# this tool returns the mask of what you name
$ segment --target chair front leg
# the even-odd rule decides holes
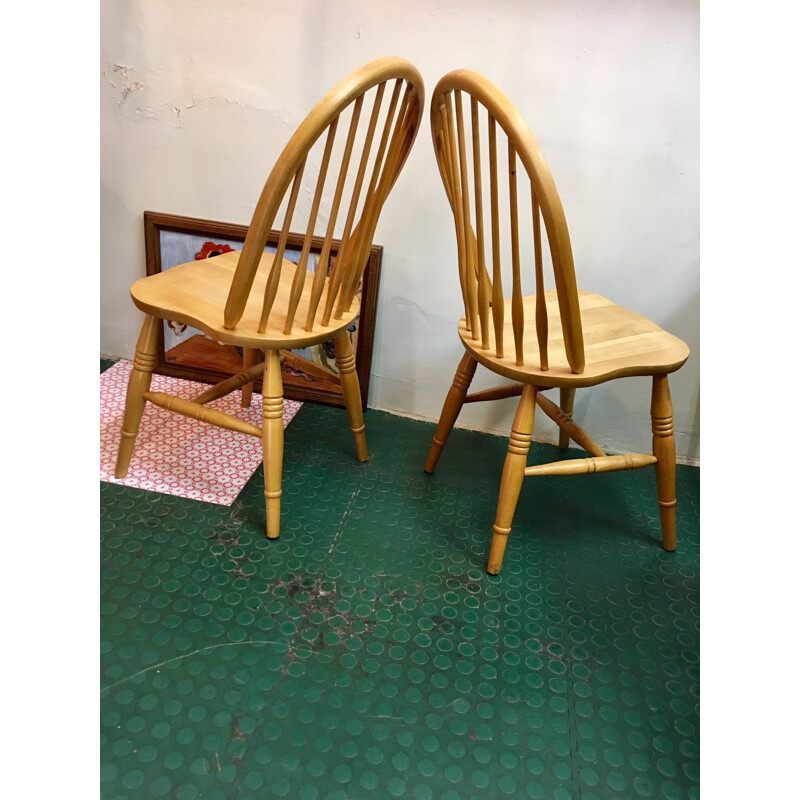
[[[148,315],[145,319],[137,342],[132,371],[128,383],[125,409],[117,460],[115,468],[115,476],[120,479],[126,476],[129,468],[146,401],[143,396],[150,388],[154,365],[155,367],[160,319]]]
[[[524,478],[533,430],[536,404],[537,388],[527,384],[523,390],[510,434],[508,450],[502,475],[492,542],[487,570],[491,574],[498,574],[501,570],[504,553],[514,514]]]
[[[369,457],[366,440],[359,381],[355,368],[355,358],[349,333],[345,330],[336,336],[334,341],[336,362],[339,370],[340,379],[352,434],[354,439],[357,457],[359,461],[367,461]]]
[[[670,552],[676,549],[676,457],[674,437],[673,410],[667,375],[654,375],[653,379],[651,413],[653,440],[653,453],[657,460],[655,467],[658,499],[660,510],[663,548]]]
[[[283,390],[280,359],[278,350],[267,350],[266,355],[262,390],[263,402],[263,430],[262,435],[266,509],[266,528],[267,538],[279,538],[282,485],[282,468],[284,441],[283,408]]]
[[[450,434],[464,403],[466,395],[476,370],[477,362],[472,356],[465,352],[456,371],[451,388],[448,392],[424,468],[425,472],[430,474],[434,472],[443,448]]]

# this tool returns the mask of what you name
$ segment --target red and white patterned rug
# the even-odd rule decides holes
[[[120,481],[113,476],[124,410],[128,380],[133,362],[122,360],[100,374],[100,408],[101,480],[152,491],[230,506],[262,460],[262,444],[260,439],[246,434],[230,431],[159,408],[150,403],[146,404],[128,475]],[[238,390],[208,405],[213,408],[229,413],[258,426],[262,424],[262,396],[253,392],[251,408],[241,408],[241,392]],[[153,374],[151,389],[189,399],[196,397],[207,386],[196,382]],[[285,428],[302,405],[300,401],[284,400],[283,419]]]

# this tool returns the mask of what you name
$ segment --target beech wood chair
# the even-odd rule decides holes
[[[434,90],[431,107],[431,125],[436,158],[455,223],[460,283],[465,313],[457,327],[465,350],[448,393],[424,469],[431,474],[464,403],[521,396],[513,423],[501,482],[487,572],[499,573],[524,477],[581,474],[654,466],[664,549],[676,549],[675,453],[672,406],[667,378],[690,356],[687,345],[646,318],[599,295],[577,288],[570,240],[564,212],[551,172],[530,129],[507,97],[484,77],[464,69],[444,75]],[[571,417],[576,389],[627,376],[651,376],[653,454],[607,455]],[[559,446],[566,447],[571,440],[587,451],[591,457],[527,466],[536,405],[559,425]],[[478,363],[515,383],[467,395]],[[551,263],[555,288],[545,288],[545,260]],[[559,405],[542,394],[553,387],[560,390]],[[523,284],[528,279],[535,288],[534,294],[523,296]]]
[[[420,126],[424,97],[423,80],[415,67],[403,59],[388,56],[365,65],[345,78],[320,101],[293,134],[267,178],[241,250],[178,266],[135,282],[130,290],[134,303],[147,315],[139,337],[127,397],[115,474],[120,479],[127,474],[145,402],[224,428],[260,437],[263,442],[267,537],[279,537],[283,444],[283,391],[279,351],[334,340],[336,359],[358,460],[368,459],[359,385],[348,327],[359,313],[357,289],[369,255],[380,212],[406,160]],[[245,371],[201,392],[193,401],[150,390],[160,324],[165,319],[190,324],[220,342],[243,347]],[[253,381],[263,372],[263,428],[211,408],[206,404],[242,387],[244,404],[249,404]],[[305,242],[297,265],[283,258],[291,228],[305,232]],[[284,215],[277,253],[265,254],[265,243],[280,210]],[[318,226],[325,239],[314,272],[308,271],[309,251]],[[330,259],[331,243],[336,234],[342,240],[337,257]],[[336,140],[338,127],[346,134]],[[258,351],[265,353],[261,364]]]

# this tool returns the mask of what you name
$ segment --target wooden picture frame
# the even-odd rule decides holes
[[[185,262],[242,247],[248,226],[156,212],[145,211],[144,218],[146,273],[151,275]],[[216,383],[241,371],[241,350],[216,342],[202,332],[182,324],[164,321],[160,329],[155,373],[207,383]],[[285,398],[344,407],[344,400],[333,356],[333,341],[302,351],[282,351],[284,394]],[[372,245],[359,292],[362,307],[351,331],[363,410],[367,407],[382,256],[382,246]],[[289,233],[285,257],[292,260],[293,254],[299,256],[305,236]],[[267,250],[274,252],[281,232],[273,229],[268,236]],[[313,237],[311,248],[312,258],[321,252],[324,237]],[[338,252],[341,240],[332,240],[331,257]],[[261,392],[261,381],[256,381],[255,390]]]

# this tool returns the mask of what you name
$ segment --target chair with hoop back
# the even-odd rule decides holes
[[[358,286],[369,256],[380,212],[408,156],[420,125],[424,100],[424,84],[417,69],[405,59],[390,57],[370,62],[345,78],[318,103],[293,134],[266,181],[241,250],[181,265],[137,281],[131,288],[132,301],[147,315],[140,334],[130,378],[115,474],[120,479],[127,474],[146,402],[224,428],[260,437],[263,443],[267,537],[279,537],[283,446],[283,386],[279,350],[305,347],[333,339],[343,395],[359,461],[368,459],[359,385],[348,327],[359,314]],[[190,324],[219,342],[240,347],[245,354],[245,371],[205,390],[192,401],[149,390],[156,357],[160,319]],[[263,428],[206,405],[241,387],[245,399],[263,371]],[[298,263],[284,259],[290,229],[305,232]],[[280,211],[284,218],[275,254],[265,252],[267,238]],[[323,242],[313,273],[309,268],[309,254],[318,226]],[[335,234],[340,240],[335,258],[330,258]],[[256,363],[259,350],[264,353],[264,363]]]
[[[484,77],[467,70],[456,70],[441,78],[432,95],[431,122],[435,154],[455,223],[459,277],[465,313],[457,327],[465,351],[446,399],[424,470],[432,474],[463,403],[520,396],[502,474],[487,572],[499,573],[524,477],[546,475],[573,475],[654,466],[664,549],[676,548],[675,452],[672,405],[667,376],[682,366],[690,354],[686,344],[648,319],[597,294],[578,289],[566,219],[551,172],[530,129],[507,97]],[[607,455],[571,417],[576,389],[628,376],[652,377],[651,411],[653,454]],[[536,405],[559,425],[559,446],[565,448],[571,440],[588,452],[589,457],[527,466]],[[515,383],[467,395],[478,363]],[[545,289],[545,260],[551,262],[555,288]],[[558,405],[542,393],[555,387],[560,390]],[[530,279],[536,291],[523,297],[523,282]]]

